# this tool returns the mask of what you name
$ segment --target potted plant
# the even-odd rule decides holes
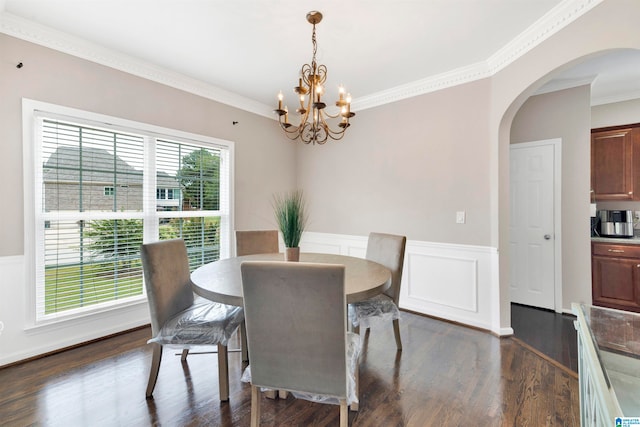
[[[275,194],[273,200],[274,214],[285,245],[285,260],[290,261],[299,261],[299,245],[307,220],[307,215],[305,209],[305,200],[302,190],[295,190],[282,194]]]

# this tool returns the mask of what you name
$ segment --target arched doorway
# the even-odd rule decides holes
[[[589,104],[579,107],[587,111],[588,117],[582,120],[582,129],[576,131],[563,142],[563,157],[562,180],[563,184],[562,217],[564,243],[562,249],[562,304],[561,311],[569,312],[571,302],[591,302],[591,290],[589,218],[589,175],[590,165],[589,134],[591,127],[589,82],[587,78],[581,83],[577,78],[578,85],[573,87],[565,87],[553,92],[537,93],[537,91],[555,79],[569,75],[574,71],[588,69],[589,63],[606,64],[609,58],[612,67],[619,66],[620,57],[624,54],[632,54],[640,59],[640,50],[634,49],[606,49],[569,59],[566,63],[556,67],[529,84],[518,94],[514,96],[500,119],[498,132],[499,177],[499,242],[500,248],[508,248],[509,238],[508,218],[509,214],[509,148],[512,143],[524,141],[513,141],[514,126],[518,126],[519,116],[528,106],[532,99],[536,98],[538,111],[545,102],[548,107],[563,96],[563,91],[573,92],[574,102],[581,97]],[[500,309],[501,325],[510,324],[509,263],[509,250],[500,250]],[[557,115],[553,118],[562,121],[562,115],[575,115],[575,110],[570,108],[571,103],[567,103],[568,107],[557,108],[558,112],[547,109],[544,113]],[[537,137],[530,140],[548,138],[549,126],[539,122],[539,127],[543,130]],[[581,84],[588,95],[576,95],[579,90]],[[530,119],[536,115],[529,111]]]

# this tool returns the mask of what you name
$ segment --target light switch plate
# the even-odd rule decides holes
[[[466,216],[465,211],[457,211],[456,214],[456,223],[460,224],[464,224],[466,221]]]

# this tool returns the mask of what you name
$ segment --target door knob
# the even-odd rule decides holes
[[[545,234],[544,237],[545,240],[550,240],[551,238],[552,237],[548,234]]]

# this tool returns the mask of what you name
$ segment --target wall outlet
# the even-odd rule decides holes
[[[464,224],[466,221],[466,215],[465,211],[457,211],[456,214],[456,223],[460,224]]]

